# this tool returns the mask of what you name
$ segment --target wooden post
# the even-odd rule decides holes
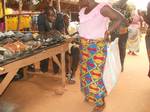
[[[60,13],[61,11],[60,0],[57,0],[57,9]]]
[[[66,77],[65,75],[66,75],[65,69],[66,71],[65,64],[65,52],[64,52],[62,53],[61,54],[61,67],[62,81],[62,86],[64,89],[65,85],[65,83],[66,79],[65,81]]]
[[[30,7],[29,5],[29,10],[32,11],[33,7],[33,5],[32,0],[30,0],[29,3]]]
[[[3,0],[2,4],[3,2],[3,9],[4,19],[4,23],[5,27],[4,25],[5,29],[4,31],[7,31],[7,23],[6,22],[7,16],[4,15],[6,15],[5,11],[6,7],[6,0]]]
[[[18,18],[17,31],[21,30],[20,29],[21,19],[21,14],[22,10],[23,2],[22,0],[19,0],[19,13]]]
[[[53,0],[51,0],[49,5],[52,6],[53,6]]]
[[[43,1],[47,4],[44,5],[48,6],[46,5],[50,6],[53,6],[53,0],[47,0]]]

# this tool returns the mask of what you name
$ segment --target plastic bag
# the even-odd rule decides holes
[[[106,62],[105,65],[104,69],[103,78],[104,84],[107,91],[108,96],[109,95],[113,88],[116,84],[119,77],[119,75],[121,72],[121,66],[120,57],[118,45],[118,38],[116,39],[108,45],[107,52]]]

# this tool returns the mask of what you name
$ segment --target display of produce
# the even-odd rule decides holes
[[[13,53],[9,50],[3,47],[0,47],[0,59],[1,61],[8,58],[13,56]]]
[[[28,47],[28,50],[35,50],[41,47],[42,45],[43,44],[39,41],[36,41],[32,40],[30,41],[29,41],[25,43]]]
[[[63,42],[65,41],[65,37],[59,32],[55,30],[53,30],[47,33],[42,33],[33,35],[31,32],[23,33],[19,32],[15,32],[11,31],[2,33],[1,31],[0,34],[0,63],[7,63],[7,59],[8,61],[12,60],[13,61],[15,59],[21,59],[21,57],[29,56],[30,55],[34,55],[34,53],[39,52],[45,49],[46,48],[52,47],[58,45]]]
[[[27,50],[27,46],[21,42],[19,41],[15,41],[17,42],[9,43],[8,43],[5,45],[3,47],[10,50],[12,53],[20,53],[26,50]]]

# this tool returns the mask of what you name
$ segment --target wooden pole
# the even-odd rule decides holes
[[[7,23],[6,22],[7,16],[4,15],[6,15],[5,11],[6,7],[6,0],[4,0],[2,1],[3,5],[3,9],[4,19],[4,24],[5,30],[3,31],[7,31]]]
[[[57,0],[57,7],[59,12],[61,12],[60,0]]]
[[[53,6],[53,0],[51,0],[49,5],[52,6]]]
[[[46,0],[43,2],[47,4],[44,5],[48,6],[46,5],[50,6],[53,6],[53,0]]]
[[[18,18],[17,31],[21,30],[20,29],[21,19],[21,14],[22,10],[23,2],[22,0],[19,0],[19,13]]]

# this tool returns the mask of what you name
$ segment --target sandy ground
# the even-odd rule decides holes
[[[0,98],[0,112],[91,112],[93,105],[88,103],[84,102],[84,98],[81,92],[80,91],[79,84],[80,86],[79,79],[79,72],[78,71],[76,75],[76,79],[77,83],[74,85],[67,85],[65,89],[65,93],[62,95],[56,95],[54,92],[55,89],[60,88],[60,81],[57,79],[51,78],[47,76],[42,75],[40,76],[32,76],[28,79],[15,82],[12,82],[1,97]],[[131,56],[127,55],[127,57],[125,61],[125,68],[124,72],[120,74],[120,77],[118,82],[116,86],[113,90],[110,95],[106,97],[106,107],[104,111],[105,112],[150,112],[150,107],[149,109],[150,101],[150,80],[147,76],[148,66],[148,60],[146,54],[144,39],[142,39],[141,42],[141,48],[140,53],[136,56]]]

